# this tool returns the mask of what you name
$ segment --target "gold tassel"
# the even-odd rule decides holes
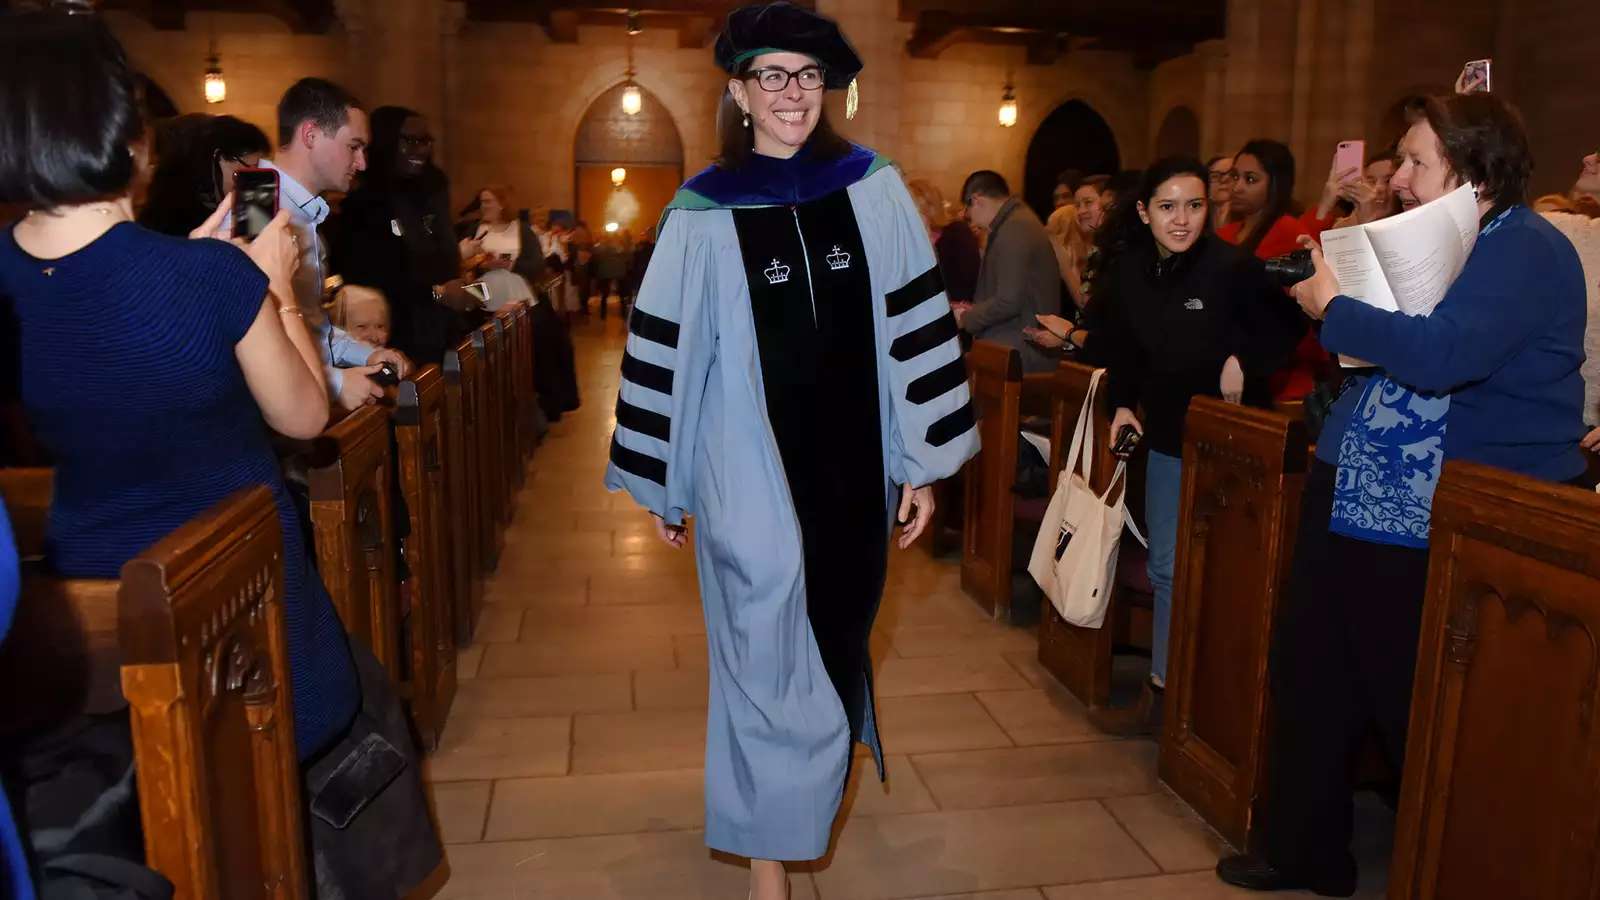
[[[848,86],[847,91],[845,114],[847,120],[853,120],[858,112],[860,95],[859,96],[858,79],[853,79]]]

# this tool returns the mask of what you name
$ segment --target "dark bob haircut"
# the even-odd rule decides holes
[[[1268,233],[1281,217],[1293,213],[1296,170],[1295,160],[1289,148],[1281,142],[1269,139],[1255,139],[1246,143],[1235,156],[1236,164],[1239,157],[1249,155],[1257,159],[1268,179],[1268,196],[1264,207],[1256,217],[1255,227],[1241,233],[1239,245],[1253,254]]]
[[[127,190],[137,169],[131,145],[142,136],[144,127],[134,80],[123,49],[97,16],[36,12],[0,15],[0,123],[0,204],[14,204],[36,209],[76,205],[119,196]]]
[[[754,152],[754,126],[748,127],[744,124],[745,114],[734,99],[731,90],[725,88],[718,108],[716,124],[720,151],[716,162],[719,167],[730,170],[742,168],[750,159]],[[824,107],[819,105],[817,123],[805,145],[805,149],[816,158],[827,160],[841,159],[851,152],[851,144],[834,129]],[[755,56],[741,63],[736,78],[741,77],[753,67]]]
[[[1497,207],[1525,202],[1528,182],[1533,170],[1533,160],[1522,118],[1516,109],[1497,95],[1479,92],[1430,98],[1424,108],[1424,117],[1435,133],[1443,156],[1459,179],[1475,185],[1484,199],[1491,199]]]

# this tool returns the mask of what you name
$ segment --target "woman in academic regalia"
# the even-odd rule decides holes
[[[824,117],[823,91],[850,85],[862,64],[834,22],[785,2],[736,9],[716,45],[716,61],[732,75],[720,110],[721,159],[688,182],[670,204],[630,322],[607,486],[628,492],[651,512],[662,537],[675,546],[686,544],[685,518],[692,517],[711,668],[706,780],[708,845],[752,859],[752,898],[770,900],[788,896],[782,862],[824,856],[856,740],[866,743],[883,772],[872,699],[868,636],[883,588],[891,528],[898,518],[902,549],[919,537],[933,510],[931,483],[956,472],[979,445],[957,335],[926,230],[898,173],[883,157],[840,139]]]

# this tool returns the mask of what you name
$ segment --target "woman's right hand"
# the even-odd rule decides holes
[[[281,303],[288,304],[295,300],[292,290],[292,281],[300,262],[300,251],[297,238],[291,226],[288,210],[280,210],[254,240],[244,247],[247,254],[268,277],[273,292],[278,295]]]
[[[232,210],[234,195],[230,191],[206,220],[189,234],[190,239],[214,238],[228,241],[232,236],[232,220],[230,214]]]
[[[685,527],[668,525],[662,517],[650,512],[650,517],[656,533],[659,539],[676,549],[682,548],[687,543],[687,531]]]
[[[1116,441],[1116,436],[1120,434],[1124,426],[1131,426],[1135,432],[1142,436],[1143,432],[1142,425],[1130,408],[1120,407],[1115,410],[1110,429],[1111,440]]]

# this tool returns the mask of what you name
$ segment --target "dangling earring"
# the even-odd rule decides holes
[[[751,124],[750,116],[746,113],[743,117],[743,127],[749,128]]]

